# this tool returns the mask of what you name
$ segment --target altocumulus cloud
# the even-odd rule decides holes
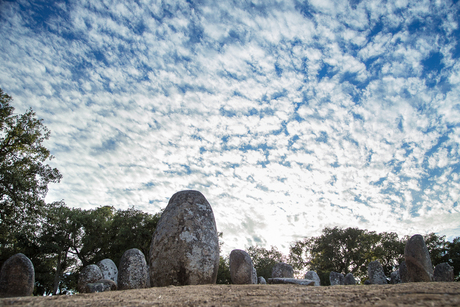
[[[225,251],[257,244],[264,246],[274,245],[284,250],[295,240],[318,233],[326,226],[355,227],[406,234],[433,232],[451,237],[460,235],[460,147],[460,4],[456,1],[299,1],[60,1],[22,1],[1,3],[0,86],[14,98],[18,113],[32,107],[52,131],[48,146],[56,158],[50,162],[64,174],[63,182],[50,187],[47,201],[64,199],[69,206],[86,208],[107,205],[123,208],[131,206],[154,213],[165,207],[172,193],[185,189],[201,190],[213,207],[219,231],[224,233]]]

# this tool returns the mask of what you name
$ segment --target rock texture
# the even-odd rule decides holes
[[[113,280],[107,279],[103,279],[93,283],[88,283],[86,286],[86,293],[93,293],[100,292],[113,291],[117,290],[117,286],[115,282]]]
[[[304,279],[286,278],[269,278],[268,281],[269,284],[293,284],[309,286],[314,286],[315,282],[316,281]]]
[[[110,280],[114,281],[117,286],[118,282],[118,270],[116,264],[110,259],[105,259],[100,261],[96,264],[101,270],[103,277],[104,280]]]
[[[185,285],[216,284],[219,261],[219,251],[218,236],[213,211],[205,197],[200,192],[191,190],[178,192],[172,196],[166,208],[162,214],[152,238],[150,250],[150,280],[152,286]]]
[[[405,283],[409,282],[408,274],[407,269],[406,262],[404,261],[402,261],[399,267],[399,274],[401,282],[401,283]]]
[[[33,292],[35,280],[35,273],[33,264],[28,257],[21,253],[19,253],[12,256],[5,261],[1,269],[0,276],[0,297],[8,297],[31,296]]]
[[[233,284],[253,284],[254,282],[253,278],[254,274],[254,269],[252,259],[246,251],[235,249],[230,253],[229,262],[230,271],[231,279]]]
[[[101,269],[96,265],[94,263],[83,268],[79,276],[77,286],[77,291],[81,293],[86,293],[86,285],[89,283],[93,283],[98,281],[99,280],[103,279]]]
[[[272,278],[294,278],[294,271],[291,265],[282,262],[278,262],[280,263],[275,264],[272,270]]]
[[[368,268],[368,272],[369,280],[371,284],[387,284],[387,280],[383,270],[383,268],[379,262],[377,261],[373,261],[369,263]]]
[[[432,281],[433,273],[433,268],[428,250],[422,236],[418,234],[411,237],[406,244],[404,254],[406,264],[407,268],[407,278],[409,282],[428,282]]]
[[[329,277],[331,286],[340,285],[344,285],[344,275],[340,273],[334,272],[330,272],[330,276]]]
[[[454,274],[453,267],[451,266],[447,263],[440,263],[435,267],[433,277],[433,281],[442,282],[453,282],[454,280]]]
[[[255,268],[253,266],[252,278],[252,282],[253,284],[257,284],[258,283],[257,272]]]
[[[305,275],[305,279],[309,280],[313,280],[315,282],[314,286],[320,286],[320,279],[318,275],[315,271],[308,271]]]
[[[399,270],[392,272],[390,276],[390,283],[392,284],[396,284],[401,283],[401,279],[400,277]]]
[[[147,284],[148,274],[148,269],[144,254],[138,249],[134,248],[126,251],[123,255],[120,261],[119,267],[118,282],[118,290],[139,289],[146,288]]]
[[[344,279],[344,285],[356,285],[356,281],[352,273],[348,273],[348,275],[347,273]]]

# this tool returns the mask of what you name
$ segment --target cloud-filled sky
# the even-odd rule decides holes
[[[306,236],[318,235],[324,227],[355,227],[377,231],[394,231],[401,235],[434,232],[452,238],[460,235],[460,2],[447,0],[437,1],[333,1],[323,0],[263,1],[149,0],[121,1],[0,1],[0,87],[13,97],[17,113],[33,108],[52,133],[46,144],[56,158],[49,163],[64,175],[62,183],[50,185],[47,202],[64,199],[68,206],[88,209],[106,205],[124,209],[132,206],[151,213],[158,212],[175,192],[188,189],[200,190],[212,205],[219,231],[223,232],[224,252],[253,245],[274,246],[285,252],[290,243]]]

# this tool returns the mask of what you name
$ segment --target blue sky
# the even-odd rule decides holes
[[[52,133],[46,145],[55,157],[50,163],[64,175],[62,183],[50,185],[47,201],[64,200],[68,206],[88,209],[108,204],[123,209],[131,206],[153,213],[165,207],[174,192],[194,188],[204,194],[213,208],[218,229],[224,233],[224,252],[253,245],[274,246],[285,252],[290,243],[306,236],[318,235],[324,227],[356,227],[377,231],[394,231],[401,235],[434,232],[452,238],[460,235],[460,14],[458,1],[326,1],[146,1],[4,1],[0,3],[0,87],[13,97],[17,113],[32,107]]]

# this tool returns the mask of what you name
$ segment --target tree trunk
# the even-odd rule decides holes
[[[56,271],[54,279],[53,295],[56,295],[59,288],[60,279],[61,273],[61,250],[58,254],[57,264],[56,269]]]

